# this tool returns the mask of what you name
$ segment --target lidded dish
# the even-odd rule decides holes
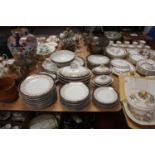
[[[113,80],[114,79],[110,76],[106,75],[100,75],[96,77],[92,80],[92,82],[93,86],[97,87],[104,86],[108,86],[112,84]]]
[[[72,81],[80,81],[85,83],[89,83],[89,81],[91,77],[92,73],[91,72],[88,68],[81,66],[80,66],[76,64],[73,63],[69,66],[67,66],[59,69],[57,73],[59,81],[62,83],[66,83]]]
[[[92,70],[92,72],[96,75],[108,74],[112,73],[111,72],[110,68],[107,67],[103,65],[99,65],[101,66],[94,67]]]

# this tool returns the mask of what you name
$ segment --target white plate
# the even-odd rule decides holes
[[[129,62],[125,60],[121,59],[115,59],[111,60],[111,65],[115,67],[127,69],[130,67],[130,71],[135,71],[135,67]],[[128,68],[128,66],[129,66],[129,67]]]
[[[97,76],[94,80],[95,83],[99,85],[102,85],[110,83],[112,80],[112,78],[110,76],[106,75],[99,75],[101,76]]]
[[[111,87],[100,87],[96,89],[93,94],[95,99],[99,102],[104,104],[108,104],[106,105],[114,103],[118,100],[118,95],[116,91]]]
[[[155,125],[155,120],[149,121],[144,121],[136,119],[130,111],[126,102],[123,102],[123,106],[126,113],[129,118],[134,122],[140,125]]]
[[[87,61],[93,65],[99,65],[104,64],[108,64],[110,60],[108,57],[101,55],[92,55],[88,56],[87,60],[89,60]]]
[[[58,63],[66,63],[72,61],[75,57],[75,53],[71,52],[73,51],[63,50],[59,50],[61,51],[57,51],[53,53],[50,57],[53,62]]]
[[[40,43],[39,45],[38,43],[37,50],[37,54],[40,55],[48,55],[54,52],[55,50],[55,46],[51,45],[53,44],[47,43]]]
[[[60,93],[61,97],[66,100],[72,102],[78,102],[83,100],[87,98],[89,94],[89,90],[87,86],[80,82],[72,82],[70,83],[69,83],[65,85],[61,88]]]
[[[113,57],[117,57],[115,58],[119,57],[123,57],[127,55],[127,53],[125,49],[124,48],[116,47],[108,47],[106,48],[106,52],[109,56]]]
[[[58,68],[57,65],[50,60],[46,59],[42,64],[43,69],[49,72],[55,72],[53,73],[57,72]]]
[[[28,96],[39,96],[43,95],[47,93],[53,88],[54,84],[54,83],[53,79],[46,75],[32,75],[30,76],[23,81],[20,87],[20,91],[24,94]]]

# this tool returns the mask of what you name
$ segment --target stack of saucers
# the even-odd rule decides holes
[[[71,82],[69,83],[64,85],[60,90],[60,101],[63,106],[70,109],[80,109],[86,107],[88,105],[89,101],[90,92],[88,87],[84,84],[81,82]]]
[[[67,66],[59,69],[57,73],[57,76],[60,82],[63,84],[73,81],[72,82],[78,81],[88,84],[90,80],[92,74],[90,70],[88,68],[81,66],[78,65],[73,63],[73,64],[70,65],[72,66]]]
[[[111,85],[113,82],[113,78],[111,76],[105,75],[101,75],[96,77],[91,81],[92,83],[92,85],[96,87],[107,86]]]
[[[87,58],[87,64],[89,68],[93,68],[101,65],[108,65],[110,61],[111,60],[107,57],[102,55],[96,54],[92,55],[89,55]]]
[[[21,83],[20,87],[20,91],[22,98],[27,106],[31,107],[32,108],[38,108],[36,109],[44,108],[56,102],[57,96],[56,89],[54,81],[50,76],[46,75],[39,75],[35,74],[28,77]]]
[[[111,108],[117,105],[118,95],[116,91],[111,87],[98,87],[98,88],[94,90],[92,99],[94,104],[99,107],[104,108]]]
[[[58,67],[62,67],[70,65],[70,63],[74,60],[75,56],[75,53],[71,52],[73,51],[63,50],[59,50],[61,51],[57,51],[51,54],[50,58],[53,63],[54,61],[55,65],[56,63]]]

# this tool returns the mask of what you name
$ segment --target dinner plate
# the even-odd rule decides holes
[[[73,51],[63,50],[59,50],[61,51],[57,51],[53,53],[52,53],[50,57],[52,61],[56,63],[61,63],[59,64],[63,63],[67,63],[72,61],[75,57],[75,53],[71,52]]]
[[[90,63],[92,65],[97,66],[103,64],[105,65],[109,63],[110,59],[108,57],[101,55],[95,54],[97,55],[89,55],[87,58],[88,63]]]
[[[111,87],[100,87],[94,90],[96,91],[93,92],[93,96],[95,100],[101,104],[105,104],[106,105],[110,104],[110,105],[114,103],[118,100],[118,95],[116,91]]]
[[[43,95],[50,91],[54,85],[54,82],[52,78],[46,75],[32,75],[30,76],[23,81],[20,87],[20,91],[24,94],[28,96],[38,96]]]
[[[85,99],[89,96],[89,88],[84,84],[80,82],[73,82],[69,83],[63,86],[60,91],[60,96],[65,100],[71,102],[77,102],[81,101]]]

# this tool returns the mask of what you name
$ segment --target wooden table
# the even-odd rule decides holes
[[[4,110],[19,111],[37,111],[54,112],[117,112],[121,110],[121,104],[120,102],[114,107],[110,109],[99,108],[94,105],[91,101],[91,97],[90,100],[90,102],[88,106],[84,109],[78,110],[71,110],[64,108],[61,104],[59,100],[59,93],[57,93],[58,95],[58,100],[52,105],[44,109],[33,109],[26,106],[23,101],[20,95],[19,99],[16,102],[7,104],[5,103],[0,103],[0,110]],[[78,56],[80,56],[85,59],[89,55],[89,53],[84,45],[82,47],[79,52],[76,52],[77,57]],[[119,91],[118,78],[116,76],[112,76],[114,77],[113,87],[118,91]],[[57,85],[57,92],[59,91],[59,87]]]

